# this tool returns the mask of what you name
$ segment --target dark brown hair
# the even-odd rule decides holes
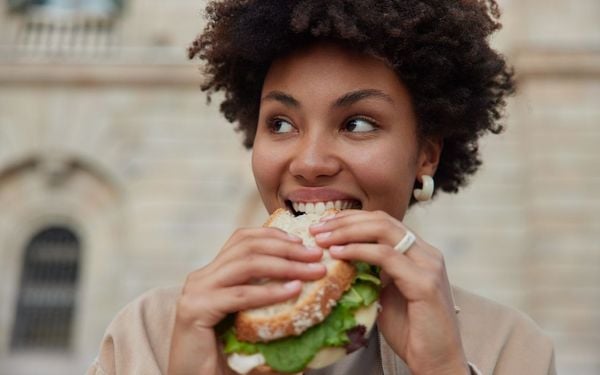
[[[513,74],[502,56],[490,47],[488,37],[500,28],[498,4],[493,0],[308,0],[225,0],[210,2],[207,8],[208,24],[189,49],[189,58],[197,56],[205,62],[206,80],[201,87],[209,94],[223,90],[225,98],[219,107],[228,121],[238,123],[238,129],[245,133],[245,147],[252,147],[257,125],[261,90],[265,76],[273,60],[308,44],[323,40],[332,41],[386,60],[410,91],[421,137],[442,137],[444,145],[439,166],[435,176],[436,189],[455,193],[481,165],[478,149],[478,139],[488,131],[497,134],[503,129],[500,120],[507,96],[514,91]]]

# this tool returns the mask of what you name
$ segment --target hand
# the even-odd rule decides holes
[[[418,238],[408,251],[403,254],[393,248],[407,232],[407,228],[399,221],[382,211],[371,212],[356,210],[345,210],[311,227],[311,233],[316,236],[317,244],[324,248],[330,248],[330,254],[335,258],[349,260],[357,260],[381,267],[384,288],[381,295],[382,310],[378,318],[378,326],[386,340],[392,348],[407,364],[413,374],[468,374],[469,370],[463,349],[455,312],[454,305],[443,257],[440,251]]]
[[[274,228],[238,229],[228,240],[218,255],[210,264],[188,275],[176,307],[176,317],[171,342],[168,374],[226,374],[233,373],[225,363],[214,328],[227,314],[241,310],[263,306],[284,301],[298,295],[301,289],[301,280],[314,280],[323,277],[326,271],[324,266],[318,262],[323,254],[321,249],[309,249],[303,246],[301,239]],[[293,280],[285,284],[279,285],[270,284],[258,285],[251,283],[261,278]]]

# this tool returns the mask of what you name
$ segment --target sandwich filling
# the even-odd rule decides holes
[[[322,322],[311,327],[298,336],[290,336],[268,342],[260,342],[254,343],[238,340],[235,332],[235,328],[231,322],[223,322],[221,335],[224,345],[224,353],[229,354],[238,353],[262,362],[262,355],[266,364],[276,371],[291,373],[295,373],[304,369],[322,348],[342,348],[348,353],[357,350],[366,344],[365,336],[367,328],[356,319],[357,310],[372,305],[378,300],[381,286],[378,268],[362,262],[356,262],[357,273],[350,288],[345,292],[326,318]]]

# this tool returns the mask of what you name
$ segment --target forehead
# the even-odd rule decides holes
[[[402,97],[407,95],[407,91],[395,72],[384,60],[340,46],[336,44],[323,42],[297,50],[274,61],[269,70],[263,86],[263,93],[273,90],[280,90],[288,92],[299,91],[317,94],[330,93],[334,95],[358,89],[377,89],[385,92],[391,96],[397,95]]]

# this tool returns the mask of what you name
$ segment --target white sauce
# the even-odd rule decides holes
[[[257,353],[252,355],[246,355],[234,353],[227,358],[227,362],[230,368],[240,374],[245,374],[249,372],[256,367],[265,364],[265,358],[261,353]]]

